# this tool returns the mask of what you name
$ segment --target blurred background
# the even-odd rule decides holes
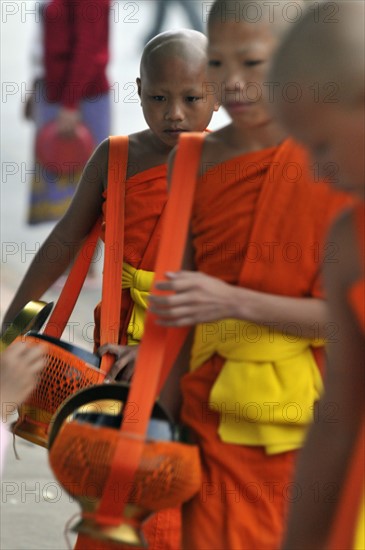
[[[32,62],[36,40],[39,40],[39,17],[36,9],[41,2],[28,1],[3,1],[1,7],[1,70],[2,90],[1,113],[1,222],[2,262],[1,285],[1,313],[4,313],[10,298],[38,248],[53,227],[53,223],[43,223],[36,225],[28,225],[27,220],[32,173],[34,166],[34,150],[35,124],[23,116],[25,104],[30,95],[34,69]],[[111,86],[111,134],[126,134],[146,128],[136,89],[135,80],[139,73],[139,61],[145,41],[153,30],[159,3],[152,0],[132,1],[110,0],[110,62],[108,68],[108,75]],[[177,2],[165,0],[166,14],[161,30],[174,29],[192,26],[181,4],[191,4],[204,29],[207,11],[212,2],[202,2],[195,0],[188,2]],[[210,128],[214,130],[226,122],[227,117],[220,111],[214,115]],[[52,293],[45,298],[55,298]],[[99,257],[98,266],[99,273],[101,261]]]
[[[2,317],[24,273],[39,247],[52,228],[54,223],[26,224],[34,157],[35,124],[23,117],[24,110],[34,76],[31,58],[39,32],[40,21],[37,12],[40,1],[3,1],[1,5],[1,169],[0,220],[1,242],[1,280],[0,311]],[[16,461],[12,449],[8,449],[2,482],[1,509],[1,549],[6,550],[60,550],[68,548],[63,533],[66,521],[80,509],[55,481],[48,466],[46,450],[17,439],[17,449],[21,459]],[[110,61],[107,72],[111,85],[111,134],[128,134],[145,128],[134,79],[139,75],[139,60],[146,40],[156,27],[157,17],[165,16],[161,30],[193,27],[188,11],[194,10],[204,29],[211,2],[190,1],[189,10],[179,2],[165,0],[166,14],[158,14],[158,3],[152,0],[138,1],[110,0]],[[92,350],[93,308],[100,298],[101,262],[100,256],[95,263],[97,276],[93,284],[84,289],[77,305],[65,338],[85,347]],[[210,128],[215,129],[226,123],[228,119],[220,110],[213,118]],[[56,299],[61,289],[56,285],[44,296],[47,301]]]

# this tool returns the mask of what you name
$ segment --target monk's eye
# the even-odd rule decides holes
[[[165,96],[159,95],[155,95],[157,96],[151,96],[151,100],[152,99],[155,101],[162,102],[166,100]]]
[[[256,66],[262,64],[263,62],[263,60],[255,60],[251,59],[253,60],[246,60],[244,63],[245,66],[250,67]]]
[[[190,103],[194,103],[198,101],[203,98],[196,96],[187,96],[186,99],[186,101]]]
[[[216,60],[212,59],[208,61],[208,66],[213,68],[217,68],[221,66],[222,63],[218,60]]]

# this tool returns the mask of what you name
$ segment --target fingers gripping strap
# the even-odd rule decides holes
[[[128,136],[112,136],[109,140],[108,183],[108,195],[106,207],[105,253],[102,291],[100,333],[101,346],[107,343],[118,344],[121,303],[121,284],[124,241],[125,184],[128,159]],[[108,354],[102,358],[101,369],[107,373],[111,369],[114,359],[112,355]]]
[[[81,249],[78,254],[59,297],[56,305],[50,317],[44,330],[44,334],[50,336],[60,339],[74,308],[88,272],[100,233],[101,224],[100,218],[96,223],[86,239]]]
[[[147,311],[145,331],[138,355],[129,395],[128,403],[138,406],[138,422],[130,423],[123,422],[121,429],[122,436],[119,440],[97,514],[97,520],[111,525],[120,523],[121,507],[127,502],[133,483],[133,479],[140,462],[149,418],[159,388],[168,331],[154,322],[156,318],[151,312]],[[165,279],[165,272],[180,269],[183,257],[198,170],[204,138],[203,134],[189,134],[181,136],[175,160],[172,180],[171,191],[165,212],[164,228],[157,257],[155,273],[156,280]],[[165,380],[182,344],[182,338],[173,340],[169,339],[169,345],[173,345],[177,348],[175,353],[169,353],[170,364],[164,367],[163,372]],[[125,488],[119,507],[115,500],[115,490],[119,483]]]

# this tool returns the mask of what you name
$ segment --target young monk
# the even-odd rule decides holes
[[[191,355],[190,372],[181,379],[183,402],[181,416],[201,450],[203,477],[201,492],[183,507],[183,546],[187,549],[275,550],[280,546],[297,449],[301,447],[306,430],[312,420],[313,406],[322,389],[321,376],[311,346],[320,344],[327,320],[327,309],[320,283],[321,244],[330,222],[348,201],[347,197],[333,193],[325,182],[313,181],[305,151],[287,135],[270,113],[264,91],[269,63],[282,33],[288,25],[280,11],[271,19],[269,2],[234,2],[218,0],[213,4],[208,21],[208,45],[209,77],[220,89],[222,103],[233,121],[229,125],[205,137],[191,220],[191,237],[187,247],[184,272],[166,274],[167,281],[155,284],[161,290],[174,291],[169,295],[150,296],[151,308],[165,326],[197,325]]]
[[[161,229],[159,220],[167,199],[167,158],[182,132],[197,131],[203,133],[219,105],[206,84],[206,37],[197,31],[182,30],[163,33],[148,43],[142,55],[140,74],[137,83],[143,111],[149,129],[129,135],[129,147],[126,195],[124,261],[124,285],[127,289],[122,294],[120,341],[122,347],[106,346],[100,353],[115,352],[118,358],[108,378],[113,379],[125,366],[124,380],[129,378],[138,343],[143,333],[143,311],[145,307],[146,293],[151,283],[156,251]],[[74,198],[67,212],[54,229],[34,259],[5,317],[5,322],[9,322],[30,298],[37,299],[52,285],[63,272],[86,236],[104,210],[107,197],[108,139],[96,149],[85,169]],[[179,514],[176,510],[159,513],[147,524],[145,532],[151,549],[175,549],[179,547]],[[147,283],[143,282],[143,288],[132,288],[134,297],[143,291],[142,298],[134,305],[131,289],[131,281],[147,277]],[[48,260],[47,249],[55,244],[60,252],[60,261],[54,264]],[[99,548],[97,542],[80,537],[76,548]],[[99,347],[99,307],[96,312],[95,347]],[[140,272],[135,276],[135,269],[142,269],[145,273]],[[73,244],[71,255],[69,242]]]
[[[308,147],[314,159],[324,172],[327,163],[335,163],[337,170],[337,184],[359,196],[361,200],[358,206],[342,215],[332,228],[328,240],[329,245],[335,244],[338,251],[337,261],[325,263],[325,278],[332,320],[336,325],[338,335],[335,342],[328,345],[328,366],[324,395],[320,402],[318,413],[300,457],[295,482],[301,489],[301,497],[292,502],[284,545],[285,550],[315,550],[327,548],[365,549],[364,517],[356,530],[359,506],[364,488],[365,441],[363,433],[365,406],[365,250],[364,195],[365,173],[365,85],[364,2],[336,2],[336,19],[332,23],[327,19],[334,3],[324,2],[318,8],[317,19],[310,13],[291,31],[281,45],[273,65],[271,79],[278,84],[278,91],[289,82],[296,82],[304,92],[295,105],[283,102],[278,92],[276,104],[277,111],[290,132]],[[328,102],[329,86],[335,86],[336,95]],[[359,471],[351,471],[352,455],[360,467]],[[358,457],[354,452],[356,441],[360,445]],[[313,94],[314,85],[321,95],[317,99]],[[352,501],[344,501],[351,490]],[[328,414],[331,409],[335,413],[332,420]],[[334,527],[337,533],[332,539]]]

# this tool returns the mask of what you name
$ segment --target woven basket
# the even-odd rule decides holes
[[[123,489],[123,478],[115,484],[115,505],[120,508],[120,525],[112,527],[97,523],[95,516],[110,469],[115,450],[120,437],[128,437],[119,430],[122,419],[121,414],[116,415],[79,413],[70,423],[69,418],[70,414],[75,415],[75,409],[87,401],[95,406],[98,400],[121,401],[121,393],[123,402],[127,399],[128,387],[121,384],[96,386],[80,392],[65,402],[54,418],[49,440],[49,456],[50,464],[56,477],[61,484],[82,506],[82,521],[73,529],[99,539],[112,540],[141,547],[144,543],[141,528],[143,521],[153,513],[165,508],[177,507],[192,497],[200,489],[201,477],[198,447],[174,441],[175,432],[166,414],[159,405],[155,404],[150,423],[156,421],[166,423],[169,429],[164,431],[169,434],[166,441],[155,441],[147,435],[140,464],[134,480],[128,503],[124,504],[118,497]],[[126,417],[133,412],[124,411]]]
[[[52,337],[31,332],[21,338],[29,345],[37,345],[40,341],[46,348],[46,366],[42,371],[38,382],[35,388],[24,403],[19,408],[19,419],[13,426],[13,432],[17,435],[40,446],[47,447],[48,433],[52,417],[63,401],[79,390],[102,382],[105,374],[99,370],[100,358],[91,353]]]

